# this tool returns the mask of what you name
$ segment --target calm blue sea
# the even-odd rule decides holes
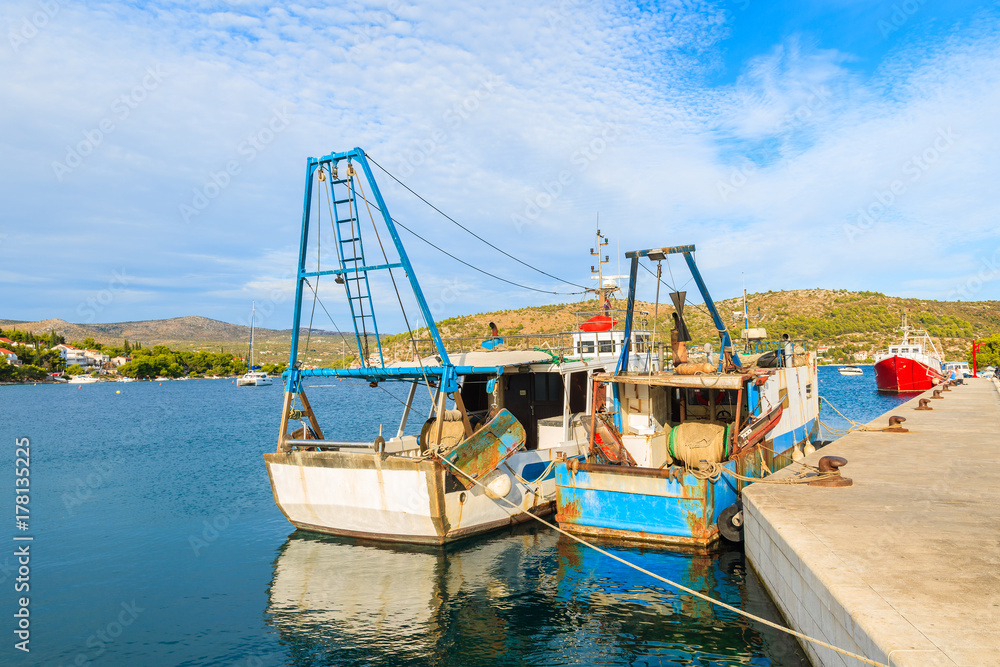
[[[676,592],[541,527],[529,526],[441,549],[387,547],[294,532],[274,505],[261,455],[275,448],[282,387],[236,388],[229,380],[194,380],[184,382],[0,387],[0,486],[8,504],[0,548],[0,664],[9,665],[485,665],[560,664],[645,665],[807,665],[799,646],[785,636]],[[614,551],[649,569],[775,620],[777,614],[738,550],[696,557],[640,548],[618,548]],[[365,384],[332,381],[312,388],[310,398],[321,415],[339,415],[323,421],[330,438],[375,437],[381,417],[390,429],[402,411],[403,389],[371,389]],[[845,379],[826,367],[820,371],[821,392],[852,418],[865,421],[887,410],[895,399],[877,396],[871,375]],[[15,527],[15,438],[30,438],[30,499],[27,531]],[[17,597],[30,597],[30,654],[15,650]],[[19,572],[13,536],[30,536],[29,593],[15,593]]]

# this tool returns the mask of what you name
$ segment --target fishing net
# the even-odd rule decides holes
[[[729,425],[693,422],[685,422],[672,429],[668,441],[668,452],[675,462],[680,462],[690,467],[695,467],[701,460],[716,463],[726,460],[730,452],[728,447],[729,437]]]

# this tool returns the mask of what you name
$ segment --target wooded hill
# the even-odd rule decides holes
[[[809,289],[749,294],[747,300],[751,327],[762,327],[775,339],[786,332],[794,339],[805,339],[810,347],[831,346],[824,356],[830,362],[846,361],[853,352],[873,352],[899,340],[903,314],[912,328],[928,330],[948,359],[964,359],[973,340],[1000,333],[1000,301],[954,302],[893,297],[875,292],[851,292],[844,290]],[[448,318],[437,323],[443,337],[487,337],[489,321],[495,322],[503,335],[543,334],[574,330],[579,322],[600,311],[597,300],[576,303],[542,306]],[[716,340],[715,328],[704,305],[690,302],[685,308],[685,319],[696,344]],[[717,301],[717,308],[735,339],[743,328],[743,305],[741,297]],[[664,335],[660,340],[669,341],[672,307],[660,303],[655,328]],[[654,304],[640,301],[636,308],[649,312],[643,328],[654,329]],[[625,301],[615,301],[612,307],[624,309]],[[581,311],[588,314],[579,318],[573,314]]]
[[[766,327],[769,337],[778,338],[784,332],[796,339],[805,339],[810,347],[831,346],[824,356],[830,362],[845,361],[853,352],[879,350],[898,339],[904,313],[912,327],[927,329],[949,359],[965,359],[972,340],[1000,333],[1000,301],[958,302],[897,298],[874,292],[809,289],[748,294],[751,327]],[[201,317],[187,317],[171,319],[111,324],[71,324],[61,319],[27,323],[0,319],[0,326],[43,334],[53,331],[71,341],[91,337],[102,343],[120,345],[125,338],[147,345],[165,344],[175,349],[241,351],[249,338],[249,328]],[[597,300],[488,312],[449,318],[437,322],[445,338],[483,339],[489,335],[489,322],[495,322],[504,336],[557,333],[575,330],[579,322],[600,311]],[[308,347],[303,344],[303,359],[308,364],[329,365],[355,353],[353,333],[345,337],[327,332],[313,332]],[[258,358],[261,363],[286,362],[291,330],[257,329]],[[684,313],[696,344],[715,340],[714,327],[703,304],[690,303]],[[661,302],[655,324],[653,303],[639,302],[638,309],[649,313],[637,325],[660,332],[659,340],[668,341],[672,307]],[[735,321],[733,311],[742,311],[742,297],[717,302],[718,309],[734,337],[739,336],[743,320]],[[406,333],[384,337],[383,348],[405,354]],[[624,309],[625,301],[613,301],[614,309]],[[418,334],[426,338],[426,329]]]

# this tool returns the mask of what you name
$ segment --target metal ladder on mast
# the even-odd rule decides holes
[[[333,204],[333,225],[337,240],[337,247],[340,272],[336,279],[344,284],[353,321],[362,367],[369,367],[368,336],[367,320],[371,322],[371,332],[375,337],[379,359],[379,365],[385,367],[368,279],[368,266],[365,260],[355,184],[356,173],[352,164],[348,161],[346,178],[338,178],[336,168],[326,175],[330,177],[330,193]],[[338,196],[338,190],[344,194]]]

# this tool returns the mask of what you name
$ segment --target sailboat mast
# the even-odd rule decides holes
[[[744,330],[748,329],[749,325],[747,305],[747,294],[745,284],[745,274],[742,274],[743,288],[743,295],[744,317]]]
[[[253,350],[254,336],[255,314],[255,301],[253,301],[252,304],[251,331],[250,343],[249,362],[249,366],[248,371],[252,371],[254,365]]]

